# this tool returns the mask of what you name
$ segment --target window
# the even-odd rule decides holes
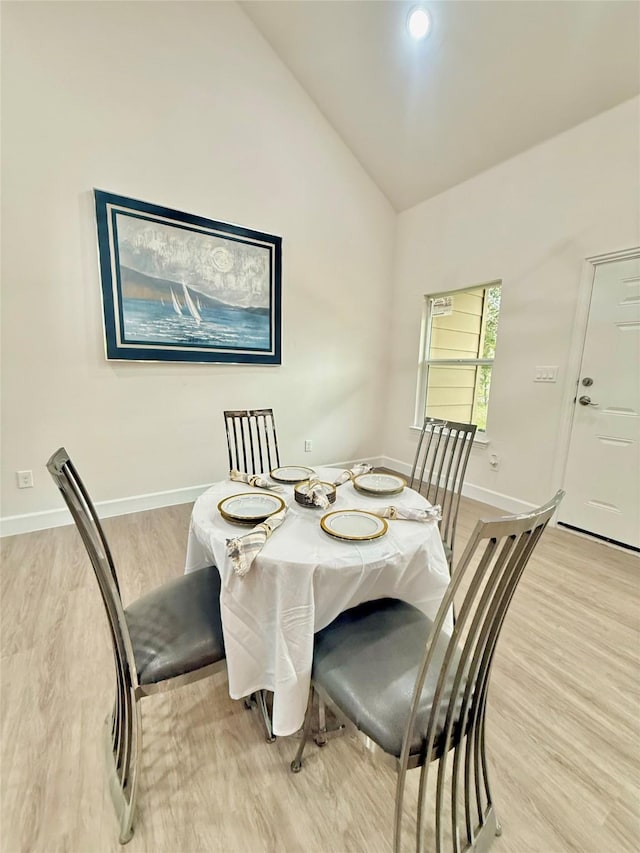
[[[495,354],[500,306],[501,282],[493,282],[468,289],[425,296],[425,304],[421,340],[416,425],[420,426],[425,416],[477,424],[479,430],[486,431],[491,375]]]

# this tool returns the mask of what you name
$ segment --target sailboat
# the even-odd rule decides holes
[[[179,303],[174,292],[173,288],[171,288],[171,295],[173,307],[175,312],[180,316],[182,316],[182,311]]]
[[[182,285],[184,294],[185,304],[189,312],[198,325],[201,321],[201,317],[197,308],[189,292],[187,287],[183,281]]]

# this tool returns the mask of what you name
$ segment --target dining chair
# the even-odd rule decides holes
[[[145,696],[171,690],[208,676],[224,668],[226,664],[220,613],[220,577],[216,566],[211,566],[181,576],[164,584],[124,607],[112,554],[92,501],[65,449],[60,447],[48,460],[47,468],[62,494],[83,541],[94,571],[108,619],[115,663],[116,685],[114,706],[106,721],[107,759],[110,789],[120,824],[120,841],[123,845],[132,838],[142,743],[142,725],[139,702]]]
[[[291,766],[293,773],[301,770],[303,751],[311,729],[313,698],[315,693],[354,726],[366,745],[390,759],[397,772],[393,845],[394,853],[400,853],[404,794],[407,770],[421,767],[417,795],[416,852],[424,852],[426,803],[430,766],[438,761],[435,785],[435,853],[445,850],[445,823],[449,826],[448,848],[455,853],[487,851],[494,835],[500,834],[489,780],[485,732],[488,688],[497,641],[519,580],[543,532],[564,494],[560,490],[551,501],[530,513],[478,521],[433,620],[408,603],[388,598],[367,602],[347,611],[315,636],[311,689],[300,746]],[[455,606],[457,617],[454,623],[451,615]]]
[[[410,478],[409,486],[420,492],[433,505],[440,504],[442,513],[440,530],[450,570],[453,564],[453,553],[459,505],[468,461],[476,430],[477,425],[425,417],[421,430]]]
[[[235,469],[248,474],[256,474],[270,471],[280,466],[280,461],[273,409],[255,409],[253,410],[228,410],[223,412],[225,424],[230,469]]]

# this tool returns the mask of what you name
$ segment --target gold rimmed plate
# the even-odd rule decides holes
[[[285,501],[277,495],[269,494],[260,494],[254,493],[243,493],[230,496],[220,501],[217,506],[218,510],[223,518],[234,523],[251,524],[257,524],[285,508]]]
[[[315,475],[315,472],[310,468],[302,466],[285,466],[274,469],[270,472],[270,477],[274,480],[282,483],[295,484],[309,479]]]
[[[406,482],[402,477],[395,475],[379,473],[364,473],[353,478],[353,485],[356,490],[361,493],[373,496],[389,496],[398,494],[402,492],[406,486]]]
[[[358,510],[338,510],[325,514],[320,520],[321,528],[332,537],[345,541],[368,541],[376,539],[384,535],[388,529],[387,521],[369,512]]]

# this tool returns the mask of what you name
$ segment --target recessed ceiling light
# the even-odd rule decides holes
[[[431,27],[431,21],[429,13],[425,9],[420,7],[415,7],[410,13],[407,20],[407,25],[410,35],[416,40],[421,40],[427,36]]]

